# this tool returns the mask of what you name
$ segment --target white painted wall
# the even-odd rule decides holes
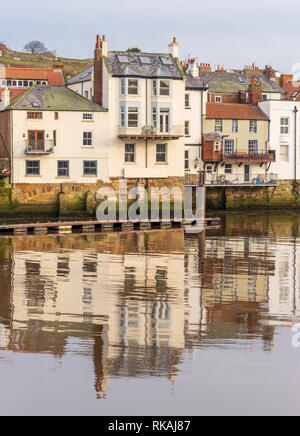
[[[300,179],[300,102],[281,100],[271,100],[269,101],[259,102],[259,107],[265,112],[270,119],[270,150],[276,150],[276,162],[272,163],[269,172],[277,173],[280,180],[288,179],[286,180],[293,180],[295,176],[295,157],[297,160],[297,171],[296,178]],[[289,160],[286,162],[280,160],[280,144],[284,144],[289,146]],[[289,118],[289,130],[288,134],[280,134],[280,118],[285,117]],[[296,106],[298,110],[297,119],[296,154],[295,151],[295,115],[293,111]]]
[[[186,90],[184,94],[189,94],[190,105],[189,109],[185,107],[184,112],[185,121],[189,121],[190,132],[190,136],[185,136],[185,150],[188,150],[189,156],[189,171],[185,170],[186,173],[191,174],[197,174],[198,171],[194,164],[196,158],[200,159],[202,155],[202,151],[199,146],[195,146],[197,143],[198,145],[202,144],[201,117],[204,117],[206,113],[206,104],[208,96],[208,91],[192,90]],[[201,160],[202,168],[204,163]],[[189,144],[194,144],[190,147]]]
[[[139,78],[139,87],[140,91],[138,96],[120,96],[120,79],[116,77],[108,77],[108,83],[106,84],[108,91],[109,123],[109,173],[110,177],[124,177],[125,168],[130,167],[130,177],[140,177],[144,169],[144,177],[157,177],[158,168],[161,168],[162,177],[184,177],[184,137],[177,140],[148,140],[147,149],[147,160],[146,157],[146,145],[145,140],[118,139],[118,135],[123,132],[135,134],[141,132],[141,128],[146,125],[152,125],[152,103],[156,103],[160,106],[170,105],[171,111],[171,130],[180,131],[183,136],[184,114],[184,100],[185,80],[173,80],[171,87],[171,96],[152,97],[152,79]],[[132,128],[120,129],[120,102],[130,105],[138,105],[140,109],[139,128]],[[160,164],[156,163],[156,143],[167,143],[167,164]],[[127,164],[125,161],[125,143],[136,143],[136,162]]]
[[[108,181],[108,141],[107,124],[108,116],[107,112],[94,112],[94,121],[82,121],[83,112],[69,111],[59,112],[59,120],[54,120],[54,111],[43,111],[43,120],[35,120],[27,119],[27,111],[19,110],[14,110],[12,127],[13,131],[13,148],[12,173],[13,183],[93,183],[100,179],[104,181]],[[53,131],[56,130],[56,145],[52,154],[44,155],[25,154],[25,149],[27,145],[28,130],[45,130],[46,145],[50,147],[53,143]],[[83,160],[97,160],[98,164],[98,176],[83,176]],[[30,176],[26,175],[25,170],[26,160],[40,160],[40,176]],[[57,177],[57,160],[69,160],[70,174],[69,178]],[[94,139],[94,147],[82,146],[83,131],[92,131]]]
[[[70,84],[69,83],[68,88],[87,98],[91,100],[93,99],[93,83],[91,79],[90,81],[78,82],[79,83]]]

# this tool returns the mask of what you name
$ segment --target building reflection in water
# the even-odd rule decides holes
[[[261,342],[265,350],[272,348],[276,324],[289,324],[300,315],[299,289],[300,251],[297,229],[283,235],[276,227],[276,222],[258,228],[257,223],[243,235],[243,225],[238,233],[231,217],[219,232],[185,237],[183,230],[103,234],[99,235],[33,236],[1,239],[0,266],[1,275],[0,302],[0,348],[22,353],[48,353],[61,358],[68,350],[69,338],[78,338],[83,347],[76,346],[71,352],[93,355],[95,375],[95,388],[98,398],[105,398],[110,377],[160,376],[175,380],[185,353],[204,346],[225,347],[234,341],[238,344]]]

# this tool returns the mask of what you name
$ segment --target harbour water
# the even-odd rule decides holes
[[[0,415],[183,415],[252,414],[291,415],[300,413],[300,355],[296,327],[300,320],[300,216],[250,216],[224,215],[220,229],[205,231],[199,235],[185,235],[183,229],[83,235],[9,236],[0,239]]]

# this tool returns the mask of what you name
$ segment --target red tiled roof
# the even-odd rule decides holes
[[[12,99],[13,99],[19,95],[24,91],[26,90],[23,88],[14,88],[10,89],[11,100]],[[1,100],[2,92],[5,89],[0,89],[0,98]]]
[[[257,106],[253,106],[249,104],[229,103],[206,103],[206,118],[211,119],[241,119],[250,120],[254,119],[259,120],[268,120],[268,118]]]
[[[299,101],[300,99],[300,81],[288,81],[284,87],[283,86],[284,98],[286,99],[290,99],[295,92],[298,92],[298,94],[294,96],[295,100]]]
[[[5,79],[12,79],[35,80],[47,80],[49,85],[65,85],[62,72],[57,72],[52,68],[25,68],[9,67],[5,67]]]

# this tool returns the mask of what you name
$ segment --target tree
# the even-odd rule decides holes
[[[141,51],[142,50],[137,47],[130,47],[132,48],[128,48],[127,52],[140,53]]]
[[[34,40],[29,42],[24,46],[24,50],[33,53],[31,54],[40,53],[38,54],[45,53],[47,50],[43,42]]]

